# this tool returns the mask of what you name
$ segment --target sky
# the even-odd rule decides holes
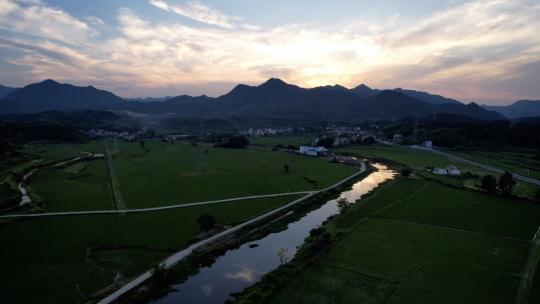
[[[0,0],[0,84],[18,87],[49,78],[78,85],[92,85],[124,97],[171,96],[184,94],[218,96],[226,93],[238,83],[258,84],[273,76],[303,87],[339,84],[351,88],[363,83],[378,89],[404,88],[427,91],[469,102],[488,104],[507,104],[520,99],[540,99],[540,0],[410,0],[342,0],[324,1],[302,0],[102,0],[84,1],[62,0]]]

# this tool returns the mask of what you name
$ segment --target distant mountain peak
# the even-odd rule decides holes
[[[47,85],[56,84],[54,85],[59,84],[58,82],[52,79],[46,79],[42,81],[41,84],[49,84]]]
[[[361,84],[357,86],[352,90],[360,89],[362,89],[373,90],[370,87],[365,84]]]
[[[267,80],[267,81],[260,85],[260,87],[273,87],[289,85],[287,83],[282,80],[278,78],[271,78]]]

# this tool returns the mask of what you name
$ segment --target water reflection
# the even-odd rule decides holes
[[[230,293],[239,292],[258,281],[263,275],[273,270],[283,263],[291,259],[297,253],[297,247],[301,246],[311,230],[318,227],[329,217],[339,212],[338,200],[343,198],[352,203],[359,199],[364,195],[374,189],[383,182],[393,178],[396,173],[377,163],[375,166],[378,170],[353,185],[350,190],[342,192],[338,198],[327,202],[319,208],[308,213],[302,218],[288,225],[286,230],[268,235],[258,241],[244,244],[237,249],[231,250],[224,255],[218,258],[214,264],[208,267],[201,268],[199,273],[187,279],[184,283],[173,286],[175,290],[162,298],[153,302],[161,304],[184,303],[222,303],[231,298]],[[259,246],[254,247],[254,242]]]

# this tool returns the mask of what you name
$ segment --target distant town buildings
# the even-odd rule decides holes
[[[91,138],[116,138],[114,137],[121,139],[131,141],[135,140],[139,134],[140,133],[130,133],[125,131],[123,132],[110,131],[106,130],[96,129],[91,129],[87,131],[84,132]]]
[[[293,129],[289,127],[289,128],[278,129],[276,128],[259,128],[255,129],[251,128],[250,129],[239,132],[240,135],[250,136],[255,137],[272,136],[291,133],[293,132]]]
[[[299,153],[302,154],[312,156],[318,156],[323,154],[327,152],[327,149],[323,147],[304,146],[300,146],[299,149]]]

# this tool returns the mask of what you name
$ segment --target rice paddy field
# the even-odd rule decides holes
[[[438,183],[419,179],[405,179],[401,178],[384,186],[360,204],[354,206],[328,226],[333,233],[344,233],[338,239],[298,273],[271,299],[271,303],[358,303],[358,298],[363,303],[514,303],[522,272],[529,253],[530,241],[540,224],[540,206],[523,200],[508,200],[484,194],[447,187]]]
[[[529,149],[520,149],[515,148],[511,149],[469,150],[448,150],[447,152],[475,161],[488,165],[494,166],[505,170],[525,176],[537,179],[540,179],[540,160],[535,159],[537,151]]]
[[[197,220],[200,215],[206,213],[211,214],[221,225],[232,225],[237,224],[298,198],[294,196],[258,199],[204,206],[200,206],[138,214],[116,215],[96,215],[40,218],[38,219],[0,222],[0,238],[5,242],[0,254],[0,281],[2,285],[0,297],[2,303],[75,303],[82,302],[100,290],[113,284],[116,280],[120,283],[154,266],[161,260],[186,246],[189,240],[200,232]]]
[[[118,187],[128,208],[144,208],[247,196],[315,190],[326,187],[354,173],[355,168],[339,164],[333,164],[319,159],[261,148],[239,149],[229,149],[206,147],[204,154],[204,168],[200,167],[201,150],[184,143],[168,144],[155,141],[148,141],[143,150],[138,143],[123,142],[119,144],[119,153],[113,155],[113,167],[118,183]],[[62,169],[43,170],[30,179],[29,186],[36,191],[44,202],[46,210],[55,211],[102,210],[113,209],[111,186],[106,160],[101,159],[79,164],[74,164]],[[70,156],[78,156],[83,147],[69,145],[53,145],[49,148],[42,146],[33,148],[27,153],[37,153],[53,158],[65,158]],[[105,143],[93,142],[83,148],[97,153],[103,151]],[[288,174],[283,170],[286,164],[290,168]],[[111,148],[113,143],[107,142],[107,146]]]
[[[381,158],[389,160],[411,168],[415,170],[423,176],[441,181],[451,185],[462,187],[475,188],[479,183],[482,176],[490,174],[496,177],[499,176],[495,173],[436,154],[425,151],[413,149],[403,146],[372,145],[374,146],[356,146],[333,149],[337,152],[348,153],[370,158]],[[527,176],[528,175],[523,173],[531,172],[532,178],[536,162],[532,158],[532,151],[528,150],[526,154],[520,149],[514,150],[503,150],[506,152],[494,152],[490,154],[483,154],[484,152],[479,152],[457,153],[454,151],[447,151],[462,157],[481,163]],[[425,167],[438,167],[445,168],[448,166],[455,166],[463,173],[470,172],[474,176],[468,176],[456,177],[436,175],[427,171]],[[538,190],[538,186],[523,182],[518,181],[514,188],[514,194],[526,198],[532,198]],[[513,165],[509,166],[504,155],[513,155]],[[479,155],[485,155],[480,158]],[[519,162],[520,159],[524,161]]]
[[[115,206],[109,166],[111,165],[118,181],[118,187],[129,209],[151,207],[254,195],[313,190],[331,185],[356,172],[355,168],[318,159],[262,148],[253,148],[237,150],[205,147],[205,168],[199,168],[200,149],[184,143],[170,144],[147,140],[143,149],[139,143],[119,142],[116,150],[112,141],[94,141],[83,144],[44,144],[28,146],[20,152],[27,157],[27,164],[63,160],[82,156],[85,152],[102,153],[106,150],[113,153],[110,164],[107,157],[73,163],[65,166],[40,170],[28,180],[29,189],[39,198],[41,211],[68,211],[113,210]],[[296,199],[301,195],[288,195],[279,197],[253,199],[209,205],[122,215],[84,215],[13,220],[0,219],[0,236],[5,244],[0,252],[0,303],[75,303],[88,301],[101,292],[108,293],[107,288],[116,287],[155,265],[164,258],[185,247],[196,238],[204,237],[196,220],[203,214],[211,214],[221,228],[238,224]],[[2,183],[0,187],[0,199],[7,200],[10,194]],[[290,169],[287,174],[283,168],[286,163]]]

